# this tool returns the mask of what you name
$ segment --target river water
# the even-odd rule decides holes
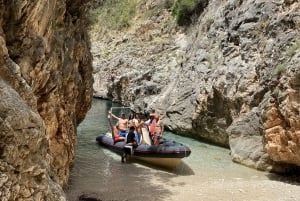
[[[90,200],[117,201],[127,200],[130,201],[142,201],[189,200],[193,201],[232,200],[249,200],[268,201],[281,200],[291,201],[300,199],[300,187],[298,181],[288,181],[278,176],[264,172],[258,171],[232,162],[229,154],[229,150],[173,134],[169,132],[164,133],[165,138],[171,139],[189,146],[192,152],[188,158],[184,158],[179,166],[171,170],[164,169],[136,162],[122,164],[120,156],[98,145],[95,140],[97,134],[109,131],[107,119],[107,111],[113,104],[109,101],[94,99],[91,110],[88,113],[85,120],[81,123],[78,129],[78,141],[76,150],[74,167],[72,168],[69,183],[69,187],[66,194],[69,201],[86,201]]]

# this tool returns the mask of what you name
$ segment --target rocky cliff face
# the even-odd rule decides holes
[[[31,1],[5,1],[0,4],[0,94],[1,99],[0,106],[0,200],[65,200],[62,188],[66,186],[69,174],[69,168],[74,156],[74,147],[76,143],[76,127],[83,119],[91,104],[92,86],[91,54],[89,52],[90,46],[85,27],[86,23],[84,19],[85,7],[85,1],[67,1],[63,0],[51,1],[35,0]]]
[[[198,12],[199,17],[195,19],[192,25],[184,29],[177,28],[172,25],[173,18],[168,10],[162,7],[160,1],[148,1],[140,6],[141,10],[132,21],[132,26],[120,34],[110,35],[94,44],[93,50],[95,57],[94,87],[96,96],[111,98],[143,111],[149,111],[153,109],[165,115],[164,124],[172,131],[195,138],[204,139],[230,148],[232,159],[237,162],[263,170],[282,171],[295,165],[299,167],[300,149],[299,137],[300,101],[300,91],[299,84],[300,68],[299,64],[300,56],[300,9],[298,1],[234,0],[227,1],[211,0]],[[159,15],[153,15],[143,20],[142,14],[156,9],[160,10]]]

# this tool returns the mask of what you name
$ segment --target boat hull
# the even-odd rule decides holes
[[[134,159],[145,162],[145,163],[150,164],[157,166],[168,168],[173,168],[179,165],[181,161],[182,158],[168,158],[150,157],[145,157],[133,156]]]
[[[190,156],[191,151],[188,147],[180,143],[175,142],[170,140],[162,139],[159,146],[150,145],[146,144],[141,144],[135,148],[133,150],[132,158],[146,162],[154,165],[166,167],[170,168],[175,167],[180,163],[182,158]],[[105,147],[119,154],[123,154],[124,150],[125,142],[120,142],[114,143],[113,139],[105,134],[101,134],[97,136],[96,140],[100,145]]]

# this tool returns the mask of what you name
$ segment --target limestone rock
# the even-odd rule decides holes
[[[50,177],[51,170],[50,167],[51,157],[47,150],[49,146],[46,136],[46,129],[42,118],[37,112],[32,110],[24,100],[6,83],[2,80],[0,80],[0,95],[1,99],[0,108],[0,128],[1,140],[0,144],[1,156],[0,165],[1,169],[0,184],[0,188],[2,193],[0,196],[1,200],[31,200],[36,197],[39,200],[65,200],[63,192],[60,186],[53,181]]]
[[[270,101],[265,110],[263,114],[264,116],[264,122],[266,145],[266,149],[271,158],[276,161],[294,164],[300,166],[300,150],[299,152],[300,143],[299,138],[300,140],[300,73],[299,75],[292,80],[290,80],[290,84],[286,88],[287,94],[282,99],[282,101],[278,100],[281,97],[276,97]]]
[[[84,118],[87,111],[90,107],[92,95],[92,76],[91,59],[89,39],[85,29],[86,21],[84,17],[86,1],[50,1],[35,0],[31,1],[6,1],[1,3],[0,8],[1,27],[0,32],[0,131],[1,138],[0,147],[0,200],[54,200],[65,200],[62,187],[66,187],[69,174],[69,169],[74,157],[74,150],[76,142],[76,127]]]
[[[164,24],[172,24],[172,20],[169,10],[160,8],[153,2],[150,9],[160,9],[160,15],[151,16],[144,21],[133,19],[131,28],[123,32],[102,37],[93,48],[93,54],[97,55],[94,65],[95,74],[106,74],[101,81],[103,89],[94,88],[96,92],[104,91],[108,93],[103,96],[130,106],[138,110],[147,112],[155,110],[165,116],[164,121],[167,128],[177,133],[199,139],[203,139],[230,148],[233,160],[246,165],[261,169],[273,171],[284,171],[282,164],[299,164],[300,151],[299,144],[299,78],[300,44],[299,40],[300,32],[299,3],[295,1],[260,1],[250,0],[240,1],[236,0],[226,1],[210,0],[207,6],[192,25],[183,29],[173,26],[164,29]],[[142,5],[135,19],[144,19],[142,14],[147,11]],[[121,39],[121,35],[126,35],[126,40]],[[108,51],[98,51],[98,47]]]

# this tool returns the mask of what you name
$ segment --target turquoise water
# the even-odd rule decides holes
[[[190,182],[195,187],[202,188],[200,180],[208,181],[213,180],[219,181],[239,179],[250,181],[251,180],[258,180],[266,178],[265,173],[261,172],[236,164],[231,161],[228,149],[223,148],[204,143],[188,138],[173,134],[169,132],[164,133],[165,138],[171,139],[189,146],[192,151],[190,157],[183,159],[182,163],[176,168],[172,170],[163,169],[135,162],[122,165],[120,156],[98,145],[95,140],[97,134],[109,131],[109,126],[107,120],[107,111],[111,106],[111,102],[97,99],[94,99],[91,110],[88,113],[85,120],[80,125],[78,129],[78,140],[75,158],[75,162],[71,172],[67,194],[68,200],[73,201],[78,200],[79,195],[85,195],[103,200],[164,200],[171,195],[173,195],[177,188],[183,189],[188,188],[186,184]],[[128,193],[128,185],[135,189],[133,193]],[[185,196],[189,197],[191,192],[187,191]],[[184,197],[186,192],[181,192]],[[192,200],[196,200],[192,196]]]

